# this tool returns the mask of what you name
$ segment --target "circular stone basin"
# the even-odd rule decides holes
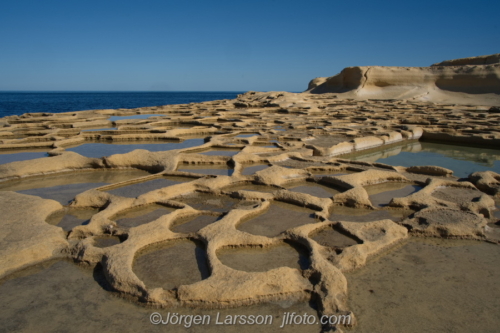
[[[128,228],[137,227],[137,226],[151,222],[175,210],[175,209],[163,205],[157,204],[153,204],[151,205],[143,206],[133,209],[125,211],[116,215],[114,219],[119,226]]]
[[[272,237],[278,236],[278,235],[286,230],[306,224],[317,222],[313,215],[314,211],[309,209],[290,204],[273,201],[269,208],[265,212],[242,223],[237,226],[237,229],[251,234]]]
[[[182,177],[171,177],[169,176],[155,179],[143,182],[125,186],[117,188],[107,191],[109,193],[115,195],[126,197],[130,197],[134,198],[151,191],[159,189],[184,182],[189,181],[193,179]]]
[[[172,231],[180,233],[186,233],[197,232],[208,225],[213,223],[220,219],[220,216],[204,215],[199,215],[197,216],[185,217],[175,220],[171,229]]]
[[[445,188],[440,188],[433,192],[432,195],[435,198],[460,204],[466,204],[470,202],[474,201],[479,198],[483,194],[480,191],[466,188],[448,187],[443,187]]]
[[[323,246],[331,247],[335,249],[342,249],[354,245],[362,243],[334,226],[328,226],[328,227],[318,230],[309,235],[310,237],[318,243]]]
[[[263,248],[257,247],[224,248],[217,251],[217,256],[223,264],[237,270],[252,272],[262,272],[281,267],[290,267],[304,270],[308,268],[310,264],[309,257],[306,249],[298,245],[283,242],[276,246]]]
[[[121,242],[119,238],[115,236],[102,236],[94,238],[94,246],[96,247],[103,248],[112,246],[118,244],[122,243]]]
[[[222,175],[231,176],[235,170],[226,165],[183,165],[179,167],[177,171],[189,172],[193,173],[209,175]]]
[[[89,222],[93,215],[99,212],[99,209],[91,209],[93,208],[85,209],[78,209],[66,208],[52,214],[47,218],[46,222],[52,225],[56,225],[66,231],[71,231],[75,227],[79,225],[85,225]]]
[[[209,269],[206,256],[205,248],[201,243],[189,240],[184,240],[180,241],[171,241],[158,246],[152,246],[140,252],[136,257],[133,264],[133,272],[145,283],[148,288],[155,288],[160,287],[166,290],[174,289],[182,285],[188,285],[200,281],[209,277]]]
[[[265,164],[263,165],[255,165],[246,167],[242,170],[241,174],[244,175],[251,175],[258,171],[264,170],[265,169],[269,167],[269,165]]]
[[[312,182],[302,182],[291,185],[288,185],[287,188],[289,191],[303,193],[312,195],[321,198],[331,198],[336,194],[341,193],[341,191],[329,186],[324,185]]]
[[[365,186],[365,190],[366,190],[373,205],[380,207],[387,206],[393,198],[398,197],[405,197],[415,192],[416,192],[423,188],[421,186],[413,185],[406,183],[387,182],[380,184]]]
[[[390,219],[397,222],[402,220],[412,214],[415,211],[409,210],[375,210],[377,211],[366,209],[354,208],[342,206],[334,206],[328,219],[331,221],[361,222],[369,222],[381,220],[386,219]]]

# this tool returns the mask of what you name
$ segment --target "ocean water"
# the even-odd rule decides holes
[[[178,104],[195,103],[214,100],[229,99],[233,99],[239,94],[244,92],[0,92],[0,118],[5,116],[44,112],[55,113],[97,109],[139,108],[138,107],[154,106],[172,104]]]

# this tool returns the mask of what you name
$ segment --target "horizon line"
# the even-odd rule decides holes
[[[152,92],[175,92],[173,93],[182,92],[198,92],[202,93],[206,92],[217,93],[236,93],[246,92],[252,90],[236,90],[232,91],[228,90],[164,90],[166,91],[160,90],[0,90],[0,93],[11,93],[18,92],[22,93],[25,92],[54,93],[52,92],[58,93],[62,93],[66,92],[70,93],[75,92],[75,93],[82,92],[91,92],[96,93],[103,92],[101,93],[116,92],[125,93],[130,92],[134,93],[143,92],[151,93]]]

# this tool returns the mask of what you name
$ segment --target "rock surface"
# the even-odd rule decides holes
[[[325,78],[316,78],[310,82],[307,91],[313,93],[340,93],[339,98],[346,97],[363,99],[368,98],[382,99],[387,98],[438,102],[453,101],[460,103],[498,104],[500,91],[500,54],[494,55],[445,61],[428,67],[383,67],[379,66],[359,67],[347,67],[340,73],[334,76]]]
[[[348,286],[344,273],[364,266],[371,257],[379,255],[410,236],[472,239],[497,243],[494,197],[498,197],[500,175],[490,171],[473,173],[466,179],[458,179],[450,169],[432,165],[406,167],[351,160],[348,155],[421,139],[473,143],[494,147],[500,143],[500,116],[491,105],[499,102],[499,63],[497,55],[442,63],[426,68],[352,67],[333,77],[312,80],[308,93],[248,92],[233,100],[121,110],[96,110],[55,114],[29,114],[6,117],[0,121],[0,150],[16,152],[40,147],[48,151],[49,157],[0,164],[0,189],[35,188],[46,175],[58,178],[57,185],[73,184],[79,173],[130,169],[143,170],[140,176],[96,187],[77,194],[67,208],[55,201],[8,191],[0,191],[0,235],[0,276],[52,258],[63,257],[102,268],[107,283],[124,296],[154,306],[172,307],[223,308],[278,301],[315,299],[319,315],[352,314],[347,304]],[[197,243],[194,261],[205,257],[210,273],[194,283],[180,284],[168,289],[148,285],[134,273],[134,262],[142,253],[188,240]],[[309,267],[292,268],[283,266],[263,272],[237,270],[223,264],[217,254],[226,249],[271,249],[285,242],[306,249]],[[289,225],[271,237],[248,233],[237,228],[242,223],[249,224],[258,217],[261,224],[272,206],[279,202],[310,212],[306,220],[294,221],[294,214],[285,212],[279,217],[269,214],[267,224]],[[137,144],[146,143],[166,148],[153,151],[131,147],[129,152],[96,158],[70,151],[70,147],[96,143]],[[45,222],[51,214],[69,211],[93,212],[90,219],[66,232]],[[373,205],[366,187],[391,185],[416,186],[410,195],[393,195],[382,205]],[[337,220],[332,212],[350,209],[375,213],[359,222]],[[349,245],[319,244],[313,237],[323,230],[329,230]],[[200,216],[210,216],[199,227],[182,232],[172,231],[179,225]],[[109,121],[110,116],[145,115],[156,114],[150,118]],[[317,197],[306,188],[320,185],[332,191]],[[133,220],[159,207],[164,209],[149,219]],[[86,132],[81,128],[116,127],[116,129]],[[132,186],[138,194],[125,196],[127,186]],[[124,216],[130,216],[125,225],[118,221]],[[247,168],[257,166],[253,172],[242,172]]]

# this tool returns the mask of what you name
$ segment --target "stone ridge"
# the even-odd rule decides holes
[[[406,167],[350,160],[348,154],[430,138],[439,141],[464,142],[498,147],[500,140],[500,110],[488,105],[437,104],[413,100],[369,99],[342,99],[331,93],[320,94],[275,92],[264,93],[248,92],[233,100],[121,110],[97,110],[56,114],[46,113],[0,118],[0,149],[9,153],[43,147],[51,156],[0,164],[0,189],[42,178],[49,175],[71,180],[78,173],[131,169],[146,170],[153,174],[94,188],[78,193],[65,208],[55,201],[5,190],[0,193],[1,276],[49,259],[66,258],[82,263],[101,266],[107,281],[115,291],[143,304],[165,307],[226,308],[267,302],[314,299],[319,315],[352,314],[347,303],[348,283],[344,273],[364,266],[371,257],[382,254],[410,236],[468,239],[497,243],[500,239],[494,216],[495,198],[500,197],[500,175],[493,172],[476,172],[463,179],[455,177],[452,171],[438,166],[420,166]],[[201,244],[210,268],[210,276],[200,282],[179,285],[169,290],[149,286],[136,275],[133,269],[134,260],[144,251],[184,240],[193,240]],[[285,242],[306,248],[310,266],[302,268],[280,267],[263,272],[247,272],[228,267],[218,258],[218,251],[227,248],[271,248]],[[283,229],[276,237],[269,237],[243,232],[238,226],[266,213],[278,201],[309,209],[313,215],[309,223]],[[143,149],[95,158],[68,151],[69,147],[93,143],[128,144],[149,142],[180,143],[192,137],[204,139],[195,146],[154,152]],[[169,212],[144,224],[126,228],[117,222],[117,216],[154,205],[169,207]],[[419,190],[408,195],[391,195],[386,206],[380,207],[373,203],[367,187],[377,184],[418,186]],[[65,232],[61,227],[44,223],[52,214],[63,213],[68,209],[95,212],[88,222]],[[169,177],[184,178],[185,182],[146,191],[135,197],[114,196],[109,190],[161,179]],[[184,199],[197,195],[211,196],[215,202],[230,199],[239,203],[223,213],[198,208]],[[311,235],[330,228],[353,240],[355,244],[347,246],[321,245]],[[176,224],[206,214],[218,215],[219,219],[194,231],[186,233],[173,231]],[[333,217],[336,211],[347,207],[382,214],[363,222],[352,222]],[[329,198],[289,189],[291,184],[306,183],[311,186],[323,185],[337,190]],[[225,175],[204,174],[197,168],[225,167],[233,171]],[[111,121],[110,116],[143,115],[160,114],[149,118]],[[118,237],[121,242],[107,247],[98,247],[98,239]],[[247,175],[243,170],[256,166],[265,167]],[[390,219],[379,216],[392,213],[400,217]],[[281,225],[282,221],[270,219],[268,223]],[[340,332],[340,327],[322,327]],[[230,149],[237,151],[231,155],[223,154]]]

